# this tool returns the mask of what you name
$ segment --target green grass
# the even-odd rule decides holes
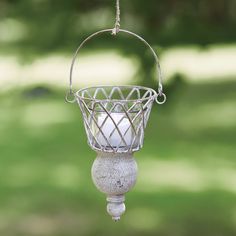
[[[0,235],[9,236],[62,236],[95,235],[128,235],[193,236],[231,236],[236,235],[236,152],[235,148],[236,138],[236,97],[235,93],[236,83],[232,82],[218,84],[185,84],[169,89],[169,99],[167,104],[163,106],[155,105],[147,128],[144,148],[135,155],[139,164],[140,173],[137,185],[127,196],[126,202],[127,212],[119,223],[113,223],[105,210],[105,197],[95,189],[90,176],[90,170],[95,154],[87,145],[79,108],[75,105],[64,104],[63,91],[54,91],[50,94],[40,97],[29,97],[25,91],[12,91],[8,94],[0,94]]]

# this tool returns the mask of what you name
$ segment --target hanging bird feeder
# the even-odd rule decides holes
[[[132,154],[143,147],[144,131],[147,124],[153,103],[163,104],[166,100],[166,96],[163,92],[162,79],[162,75],[158,57],[153,49],[143,38],[136,34],[127,30],[120,29],[120,13],[119,0],[116,1],[116,20],[115,27],[111,29],[106,29],[96,32],[85,39],[78,48],[73,58],[70,70],[70,89],[66,96],[66,101],[70,103],[77,102],[82,113],[84,124],[89,146],[97,153],[97,157],[94,162],[92,168],[92,179],[97,188],[107,196],[107,212],[111,215],[113,220],[118,221],[125,210],[125,194],[135,185],[137,177],[137,164]],[[151,51],[154,57],[157,67],[158,81],[158,92],[150,88],[139,86],[99,86],[84,88],[75,92],[72,87],[72,80],[74,65],[77,57],[82,47],[91,39],[96,36],[105,33],[110,33],[113,35],[120,33],[125,33],[135,37],[144,43]]]

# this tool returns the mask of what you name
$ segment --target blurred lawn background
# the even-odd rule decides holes
[[[147,128],[144,148],[135,154],[139,165],[139,178],[136,186],[126,197],[127,212],[119,223],[113,223],[105,210],[105,196],[96,190],[90,176],[90,169],[96,154],[87,146],[80,111],[76,105],[69,105],[64,102],[64,95],[67,90],[70,61],[73,53],[83,38],[97,30],[113,26],[115,1],[101,0],[86,1],[78,0],[63,1],[59,0],[0,0],[0,235],[7,236],[139,235],[180,236],[236,236],[236,230],[236,78],[236,0],[180,0],[121,1],[122,19],[122,27],[141,34],[158,52],[165,77],[165,91],[168,97],[168,102],[162,106],[155,105]],[[138,84],[156,88],[154,60],[150,54],[140,42],[123,34],[115,36],[105,35],[93,40],[83,51],[76,69],[74,85],[78,88],[94,84]]]

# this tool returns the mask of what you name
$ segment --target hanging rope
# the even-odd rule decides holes
[[[118,0],[116,0],[116,19],[114,29],[112,31],[112,35],[115,35],[119,32],[120,28],[120,1]]]

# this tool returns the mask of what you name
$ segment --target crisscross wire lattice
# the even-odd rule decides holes
[[[92,87],[79,90],[76,94],[76,98],[81,110],[83,116],[85,129],[88,139],[88,143],[91,147],[93,149],[98,151],[119,153],[120,152],[131,152],[139,150],[143,146],[144,133],[153,103],[157,96],[157,93],[152,89],[139,86],[119,86],[115,87],[111,86],[100,86],[98,87]]]

